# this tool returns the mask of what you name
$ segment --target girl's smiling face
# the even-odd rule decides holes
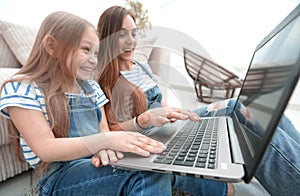
[[[87,80],[91,78],[96,67],[98,63],[97,56],[99,48],[99,39],[94,28],[88,28],[84,33],[81,40],[79,48],[76,53],[75,57],[74,62],[78,65],[76,78],[79,79],[83,80]]]

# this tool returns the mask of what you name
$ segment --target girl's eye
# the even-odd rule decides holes
[[[85,53],[89,53],[90,49],[88,47],[84,47],[81,49],[83,49]]]

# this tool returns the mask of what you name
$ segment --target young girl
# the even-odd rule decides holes
[[[96,67],[99,44],[99,39],[95,28],[87,21],[77,16],[64,12],[54,12],[45,18],[38,33],[27,63],[20,71],[9,80],[5,82],[1,88],[0,110],[3,115],[10,119],[18,136],[21,150],[25,159],[32,167],[40,170],[42,175],[39,181],[41,195],[129,195],[133,194],[142,195],[171,195],[170,176],[148,172],[131,172],[113,168],[109,166],[97,168],[91,164],[91,155],[99,151],[111,161],[121,158],[122,154],[115,154],[115,151],[136,153],[142,156],[147,156],[151,153],[160,153],[166,148],[163,144],[138,133],[118,132],[109,132],[106,118],[103,106],[109,101],[95,80],[90,80]]]
[[[108,97],[110,102],[104,106],[107,113],[107,118],[109,126],[111,130],[127,130],[124,124],[130,121],[134,118],[140,126],[136,130],[140,130],[149,126],[149,108],[162,107],[161,103],[162,95],[152,76],[151,71],[148,65],[140,63],[134,60],[134,50],[136,46],[136,41],[137,29],[134,16],[124,8],[119,6],[113,6],[104,11],[99,20],[98,25],[98,29],[100,40],[100,50],[99,50],[101,74],[99,76],[98,82]],[[288,119],[284,116],[281,121],[260,165],[255,176],[269,193],[282,195],[299,193],[299,180],[292,180],[299,178],[300,164],[300,160],[297,154],[300,150],[299,142],[300,140],[300,134]],[[236,100],[230,99],[199,108],[195,111],[199,116],[230,115]],[[201,188],[197,184],[202,180],[183,177],[173,176],[172,186],[187,192],[197,194]],[[227,188],[227,183],[219,183],[214,186],[213,194],[218,196],[218,186]],[[93,164],[99,167],[99,158],[93,157]],[[187,186],[175,184],[182,182],[196,186]],[[244,111],[242,104],[238,101],[238,106]],[[234,188],[240,189],[239,184],[234,184]],[[231,192],[232,185],[228,184],[229,191]],[[245,185],[243,188],[247,189],[253,187]],[[208,181],[207,184],[213,183],[213,181]],[[244,191],[257,191],[255,190],[241,190]],[[259,190],[259,186],[253,188]],[[210,190],[206,189],[208,195]]]

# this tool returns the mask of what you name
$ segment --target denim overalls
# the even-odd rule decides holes
[[[96,105],[95,98],[95,91],[90,85],[87,81],[77,80],[82,89],[82,94],[69,94],[65,96],[69,105],[70,113],[70,124],[69,137],[77,137],[89,135],[98,133],[98,126],[101,120],[101,112],[100,108]],[[49,171],[43,176],[39,183],[42,191],[47,195],[52,188],[60,173],[64,171],[65,167],[68,167],[68,163],[73,161],[66,161],[64,162],[57,162],[51,163],[51,167]]]
[[[68,100],[70,109],[70,124],[69,137],[76,137],[89,135],[98,133],[98,126],[101,120],[101,112],[100,108],[96,105],[95,96],[96,98],[95,91],[92,87],[91,87],[87,81],[78,80],[78,82],[83,90],[85,95],[86,96],[78,95],[71,95]]]
[[[162,94],[159,88],[157,87],[159,86],[156,86],[146,91],[145,93],[147,97],[148,105],[148,109],[159,108],[163,107],[162,106],[161,104],[162,98]]]

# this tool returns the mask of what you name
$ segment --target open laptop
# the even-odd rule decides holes
[[[208,123],[201,127],[210,127],[214,129],[207,133],[198,133],[202,128],[195,129],[190,127],[191,121],[179,121],[165,125],[157,130],[150,137],[163,142],[167,145],[167,150],[163,153],[159,155],[154,154],[147,158],[129,153],[125,154],[125,158],[112,165],[129,169],[169,173],[223,181],[237,182],[243,180],[248,183],[253,176],[260,162],[271,139],[281,118],[298,81],[300,72],[300,3],[280,24],[259,43],[255,50],[242,86],[239,95],[237,99],[245,106],[251,115],[250,121],[245,121],[241,113],[239,108],[235,106],[234,111],[231,116],[203,118],[200,123]],[[212,124],[206,122],[206,119],[214,119],[217,121]],[[193,140],[191,145],[186,143]],[[185,135],[186,139],[179,139]],[[218,133],[214,128],[218,127]]]

